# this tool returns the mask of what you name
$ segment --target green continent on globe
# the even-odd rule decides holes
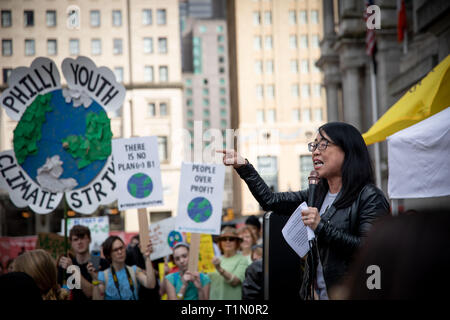
[[[102,111],[98,114],[93,112],[88,113],[86,117],[86,130],[84,136],[76,135],[71,135],[62,140],[64,146],[67,150],[75,159],[80,158],[77,162],[77,166],[80,170],[97,160],[106,160],[111,153],[111,140],[113,135],[110,128],[110,121],[106,113]]]
[[[28,155],[34,155],[38,153],[37,142],[41,140],[42,134],[41,129],[43,124],[46,120],[46,113],[53,110],[50,104],[52,93],[48,93],[44,95],[38,95],[34,100],[30,106],[26,109],[14,131],[13,146],[14,144],[14,153],[19,164],[23,163]]]

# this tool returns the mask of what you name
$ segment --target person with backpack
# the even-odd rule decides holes
[[[146,270],[143,270],[136,266],[128,266],[125,264],[126,254],[126,248],[122,239],[117,236],[109,236],[102,245],[104,257],[111,263],[110,268],[100,272],[95,269],[91,263],[88,264],[88,270],[92,277],[92,283],[94,287],[93,292],[93,300],[138,300],[138,290],[140,285],[153,289],[156,283],[155,273],[150,259],[150,255],[153,250],[151,240],[149,243],[144,254]]]

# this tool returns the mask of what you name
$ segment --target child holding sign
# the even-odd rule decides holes
[[[192,273],[188,271],[189,249],[189,244],[182,242],[175,244],[173,251],[173,255],[174,261],[179,270],[178,272],[172,273],[165,277],[165,285],[169,300],[209,300],[210,283],[211,281],[208,275],[196,272]]]

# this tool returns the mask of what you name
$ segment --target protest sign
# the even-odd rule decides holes
[[[155,223],[153,223],[149,226],[150,232],[150,238],[152,242],[153,248],[153,252],[150,256],[151,260],[155,260],[168,255],[172,254],[172,249],[175,244],[183,241],[182,234],[174,230],[175,228],[175,217],[171,217]]]
[[[71,228],[76,225],[81,225],[86,226],[90,229],[91,235],[90,251],[96,250],[100,250],[101,245],[106,239],[109,235],[109,218],[106,216],[100,216],[102,217],[82,218],[68,218],[67,232],[68,236]],[[61,222],[61,230],[64,230],[64,219]]]

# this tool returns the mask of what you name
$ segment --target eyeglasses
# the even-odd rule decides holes
[[[321,151],[325,150],[328,146],[330,144],[334,144],[334,143],[327,140],[323,141],[318,142],[320,143],[314,143],[312,142],[308,143],[308,149],[310,152],[314,152],[317,149]]]
[[[112,252],[117,253],[115,252],[123,251],[125,249],[124,246],[120,246],[120,247],[113,249],[112,248]]]
[[[237,238],[233,237],[223,237],[222,236],[221,241],[227,241],[232,242],[237,241]]]

